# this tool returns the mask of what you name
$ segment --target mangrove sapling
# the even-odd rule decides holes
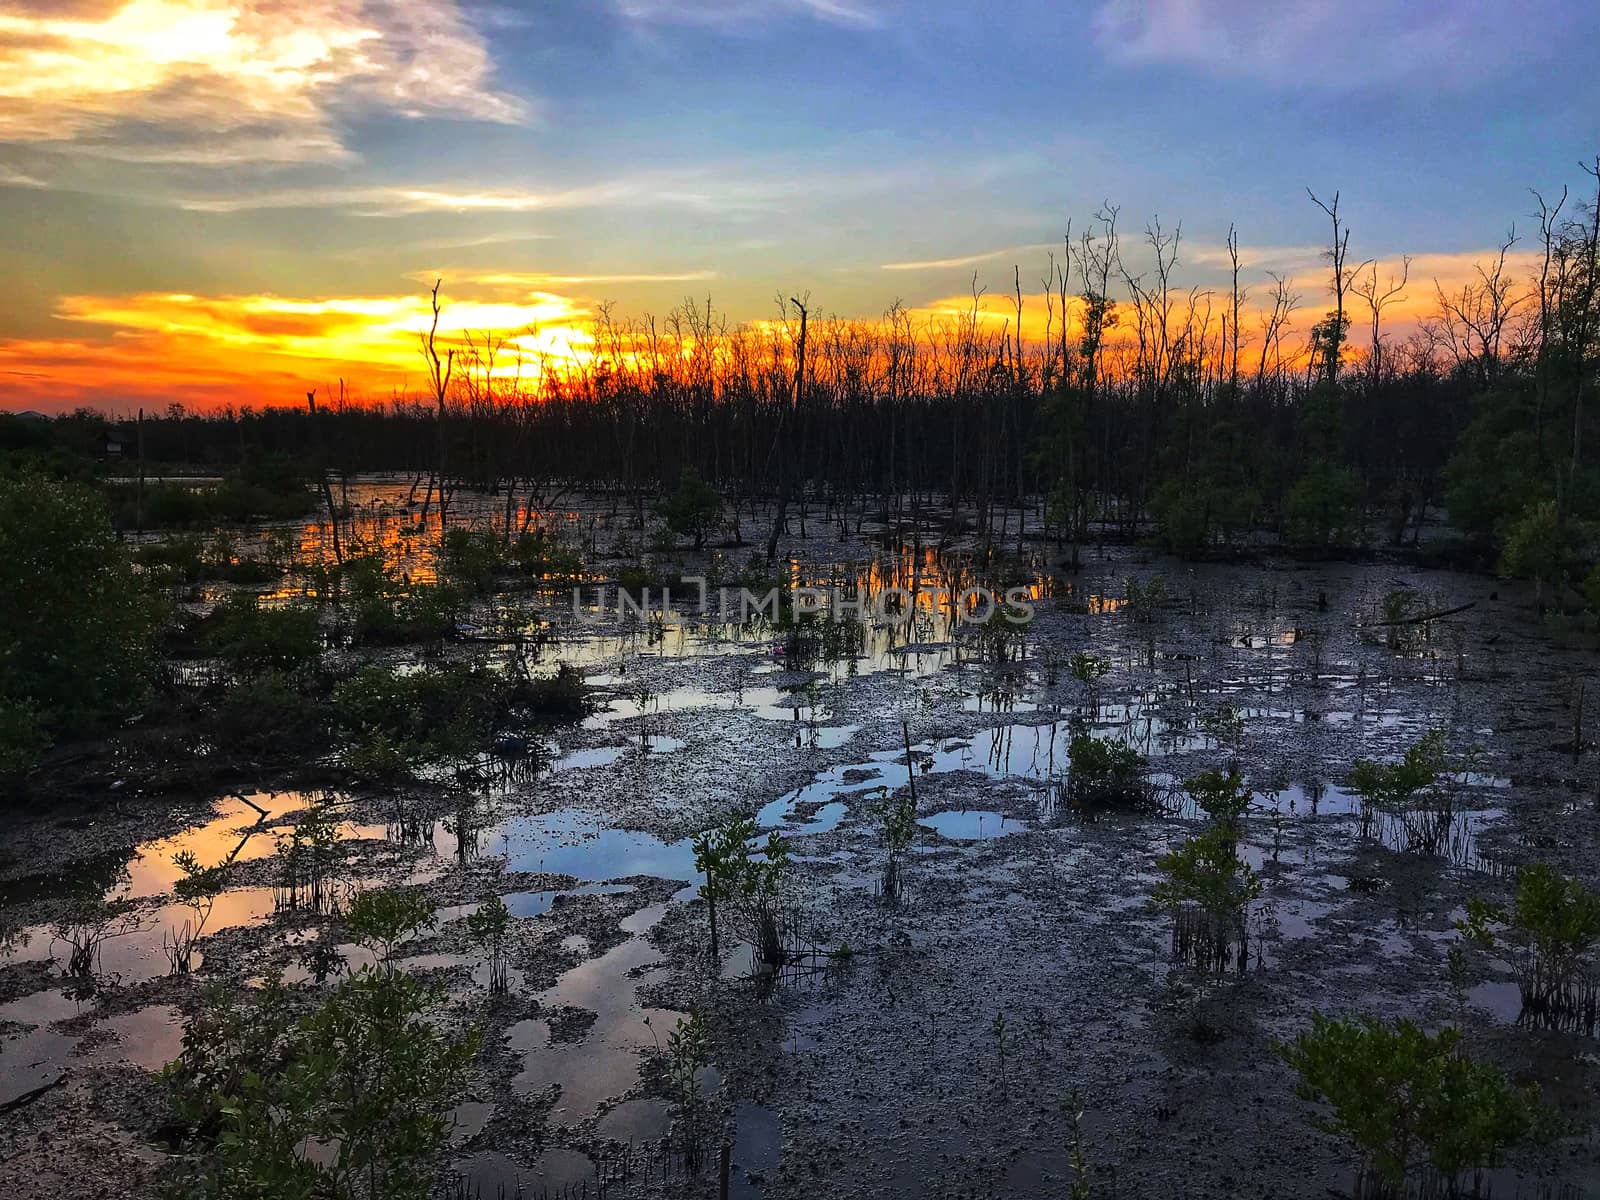
[[[57,942],[67,947],[66,975],[75,979],[94,980],[99,974],[101,949],[108,941],[142,931],[146,926],[142,916],[134,911],[133,902],[126,900],[103,901],[96,897],[78,901],[67,914],[52,926],[52,953]]]
[[[1212,828],[1164,856],[1158,864],[1165,877],[1152,888],[1152,903],[1174,916],[1173,953],[1181,961],[1190,961],[1203,970],[1224,970],[1233,961],[1242,970],[1247,962],[1247,920],[1249,905],[1261,896],[1262,884],[1252,868],[1237,857],[1234,838],[1222,829]]]
[[[174,895],[193,914],[181,927],[173,930],[163,939],[172,974],[186,974],[190,970],[194,945],[200,937],[212,911],[217,896],[224,888],[226,881],[226,863],[207,868],[201,866],[193,852],[185,850],[174,855],[173,860],[183,874],[174,887]]]
[[[1438,774],[1446,769],[1448,764],[1448,745],[1444,730],[1431,730],[1408,749],[1400,762],[1388,764],[1360,758],[1352,764],[1349,779],[1350,785],[1367,804],[1379,807],[1401,808],[1424,789],[1432,786]]]
[[[502,898],[497,893],[481,904],[476,911],[468,915],[466,922],[468,933],[474,942],[486,949],[489,959],[490,974],[489,991],[497,996],[508,991],[508,952],[507,939],[510,923],[510,913]]]
[[[243,999],[249,991],[211,990],[185,1032],[183,1053],[164,1072],[177,1113],[190,1132],[183,1157],[173,1160],[173,1194],[222,1200],[325,1197],[329,1200],[421,1200],[429,1194],[431,1174],[425,1167],[445,1145],[450,1134],[449,1102],[479,1046],[476,1034],[448,1035],[424,1015],[444,998],[444,988],[398,971],[363,969],[343,980],[318,1006],[299,1016],[290,994],[274,980],[257,997]],[[327,1154],[306,1155],[307,1144],[327,1150]]]
[[[1532,864],[1519,871],[1516,897],[1510,910],[1473,896],[1467,903],[1467,917],[1457,925],[1461,932],[1477,944],[1491,950],[1503,936],[1511,951],[1522,1000],[1521,1020],[1537,1025],[1592,1033],[1600,1016],[1600,976],[1594,962],[1593,949],[1600,940],[1600,896],[1545,864]]]
[[[326,797],[313,803],[286,839],[280,837],[277,843],[278,878],[274,888],[276,906],[281,909],[304,910],[317,914],[330,913],[334,907],[341,859],[339,854],[340,829],[333,816],[332,805]]]
[[[901,873],[902,858],[911,845],[916,829],[916,802],[913,782],[906,790],[898,790],[892,793],[885,789],[874,809],[887,851],[883,885],[884,896],[892,903],[898,900],[902,888]]]
[[[1137,623],[1149,623],[1153,621],[1157,611],[1167,600],[1167,589],[1164,577],[1158,574],[1141,583],[1135,576],[1125,579],[1126,604],[1130,615]]]
[[[1149,803],[1150,793],[1145,776],[1144,758],[1126,741],[1121,739],[1097,739],[1086,733],[1076,733],[1068,745],[1069,772],[1065,793],[1070,805],[1081,811],[1112,807],[1138,807]]]
[[[769,835],[760,857],[747,859],[744,876],[740,886],[741,898],[747,906],[754,926],[758,960],[768,968],[781,967],[787,958],[778,907],[779,892],[789,863],[787,846],[778,833],[774,832]]]
[[[1242,747],[1246,725],[1244,717],[1233,705],[1225,704],[1197,718],[1202,731],[1213,739],[1219,746],[1228,745],[1236,751]]]
[[[1406,624],[1406,619],[1420,597],[1416,591],[1408,588],[1401,588],[1388,592],[1382,600],[1380,625],[1385,629],[1385,644],[1391,650],[1398,651],[1406,648],[1411,632],[1415,627]]]
[[[710,1041],[708,1027],[701,1013],[696,1009],[679,1020],[669,1035],[664,1057],[670,1105],[684,1157],[691,1170],[698,1170],[702,1148],[703,1100],[700,1084],[700,1073],[710,1065]]]
[[[1074,1088],[1067,1095],[1063,1102],[1063,1107],[1068,1123],[1068,1165],[1073,1179],[1067,1200],[1090,1200],[1091,1192],[1089,1179],[1090,1173],[1082,1127],[1085,1104],[1081,1094]]]
[[[1467,1000],[1468,964],[1466,952],[1460,944],[1449,946],[1446,958],[1446,968],[1452,996],[1456,1006],[1458,1020],[1464,1020]]]
[[[1069,670],[1074,679],[1082,686],[1086,694],[1092,699],[1096,694],[1097,683],[1110,671],[1110,663],[1108,659],[1088,652],[1077,652],[1072,655],[1069,661]]]
[[[1211,769],[1185,782],[1185,788],[1199,809],[1219,827],[1236,837],[1244,814],[1250,805],[1252,794],[1237,766],[1230,764],[1226,772],[1218,769]]]
[[[749,842],[756,832],[754,818],[731,813],[720,825],[696,835],[692,842],[696,868],[706,879],[699,889],[699,895],[707,901],[710,930],[710,953],[714,961],[719,957],[718,908],[736,897],[747,876],[749,861]]]
[[[370,950],[386,968],[391,966],[394,952],[399,944],[422,930],[432,926],[435,920],[434,908],[423,892],[414,888],[369,889],[358,893],[350,905],[345,921],[356,942]]]
[[[1516,1088],[1497,1067],[1471,1059],[1460,1049],[1460,1032],[1448,1026],[1432,1036],[1406,1018],[1390,1024],[1370,1015],[1337,1020],[1315,1012],[1312,1027],[1276,1051],[1301,1077],[1296,1089],[1302,1098],[1331,1107],[1331,1115],[1313,1117],[1316,1127],[1352,1141],[1360,1157],[1359,1180],[1361,1194],[1402,1195],[1411,1181],[1444,1186],[1454,1196],[1467,1173],[1499,1165],[1505,1151],[1553,1129],[1553,1119],[1539,1101],[1536,1087]]]

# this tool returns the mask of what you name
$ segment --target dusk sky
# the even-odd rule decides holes
[[[1133,240],[1151,217],[1184,227],[1183,282],[1217,285],[1228,223],[1237,224],[1252,287],[1272,268],[1294,278],[1310,320],[1323,308],[1317,250],[1327,223],[1305,194],[1342,192],[1354,259],[1415,257],[1406,303],[1414,314],[1516,227],[1533,234],[1531,188],[1584,191],[1579,163],[1600,151],[1595,63],[1600,10],[1584,0],[1242,4],[1208,0],[964,3],[948,0],[549,0],[525,5],[351,0],[0,0],[0,235],[10,267],[0,334],[0,408],[295,402],[342,375],[363,395],[422,383],[416,336],[432,279],[442,277],[453,328],[540,329],[536,343],[559,353],[581,352],[580,325],[602,300],[631,315],[708,296],[735,321],[774,316],[776,296],[809,292],[815,311],[873,318],[895,300],[933,311],[979,282],[1009,292],[1015,262],[1035,293],[1050,250],[1109,198]]]

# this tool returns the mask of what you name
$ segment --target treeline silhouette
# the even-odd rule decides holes
[[[971,508],[979,532],[990,530],[997,506],[1036,505],[1062,537],[1081,541],[1093,527],[1158,532],[1174,548],[1199,553],[1266,529],[1307,546],[1416,540],[1426,514],[1446,504],[1455,527],[1488,545],[1544,504],[1574,558],[1587,555],[1584,520],[1600,514],[1591,404],[1600,340],[1596,205],[1562,197],[1539,203],[1532,277],[1508,269],[1511,238],[1456,292],[1351,258],[1337,199],[1315,200],[1329,222],[1325,294],[1308,302],[1279,276],[1253,288],[1242,282],[1237,238],[1230,231],[1232,286],[1204,291],[1177,283],[1181,237],[1152,222],[1133,254],[1110,207],[1050,259],[1043,300],[1021,286],[999,306],[975,290],[970,306],[933,318],[896,306],[876,321],[815,318],[801,299],[784,301],[779,320],[732,326],[706,303],[686,303],[662,321],[620,322],[602,308],[582,361],[540,362],[521,356],[514,337],[423,337],[432,394],[356,404],[325,394],[282,408],[160,413],[112,423],[128,455],[141,445],[144,461],[233,468],[276,455],[321,476],[397,470],[462,487],[540,496],[555,488],[615,490],[641,505],[692,471],[733,499],[815,496],[896,505],[909,495],[941,496]],[[1403,336],[1387,327],[1386,306],[1431,290],[1432,312]],[[1316,316],[1303,340],[1290,335],[1297,307]]]

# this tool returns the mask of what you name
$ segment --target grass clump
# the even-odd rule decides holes
[[[1363,1195],[1400,1196],[1417,1177],[1456,1196],[1467,1174],[1498,1165],[1506,1151],[1548,1130],[1549,1118],[1532,1087],[1516,1088],[1497,1067],[1471,1059],[1460,1049],[1460,1031],[1447,1027],[1432,1036],[1408,1019],[1389,1024],[1369,1015],[1339,1020],[1316,1013],[1311,1027],[1277,1052],[1300,1076],[1297,1092],[1306,1100],[1327,1105],[1330,1111],[1313,1119],[1317,1127],[1351,1141],[1360,1155],[1359,1177]]]

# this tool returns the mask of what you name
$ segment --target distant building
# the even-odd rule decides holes
[[[108,460],[121,459],[124,455],[125,444],[116,434],[108,433],[103,436],[101,447],[101,457]]]

